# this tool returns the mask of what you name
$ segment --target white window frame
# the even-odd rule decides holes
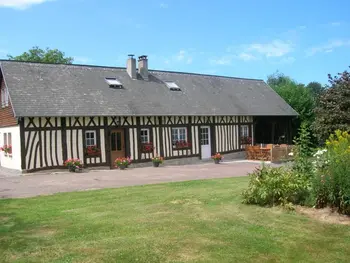
[[[241,125],[241,132],[240,130],[241,137],[249,137],[249,125]]]
[[[150,139],[150,129],[148,128],[142,128],[140,131],[140,138],[141,144],[147,144],[151,142]],[[142,135],[142,132],[147,132],[147,135]],[[143,139],[145,136],[147,139],[145,142]]]
[[[85,145],[86,147],[93,146],[97,146],[97,140],[96,131],[94,130],[88,130],[86,131],[85,132]],[[92,138],[88,138],[87,135],[88,133],[93,134],[93,138]],[[94,143],[95,144],[88,144],[88,140],[92,140],[93,139]]]
[[[187,128],[185,127],[172,127],[171,134],[171,138],[173,146],[175,146],[175,142],[178,141],[184,141],[188,142],[188,137]],[[180,130],[184,130],[185,131],[184,135],[185,133],[185,139],[183,140],[180,139]],[[178,136],[177,140],[174,140],[173,135],[173,131],[176,130],[177,130],[177,138]]]
[[[8,91],[6,87],[7,86],[5,86],[1,88],[1,104],[2,108],[7,107],[9,103],[9,98]]]
[[[11,132],[4,132],[2,135],[3,144],[0,146],[2,147],[6,145],[9,146],[9,144],[12,148],[13,150],[12,143],[12,136]],[[11,152],[10,154],[8,154],[8,156],[10,156],[11,158],[12,154]],[[5,156],[7,156],[7,155],[6,153]],[[9,139],[10,137],[10,141]]]

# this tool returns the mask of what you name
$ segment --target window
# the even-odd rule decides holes
[[[117,88],[122,88],[122,83],[118,80],[115,78],[105,78],[105,80],[108,84],[110,87]]]
[[[3,107],[7,107],[8,105],[8,91],[6,87],[2,87],[4,88],[1,88],[1,106]]]
[[[97,145],[96,142],[96,131],[86,131],[85,134],[85,141],[86,147],[92,146],[96,146]]]
[[[172,141],[173,145],[176,145],[177,142],[187,142],[187,129],[184,127],[180,127],[182,128],[172,128]]]
[[[111,150],[114,151],[122,151],[122,132],[120,131],[116,131],[111,133]]]
[[[141,129],[141,135],[140,133],[141,140],[141,144],[145,144],[150,143],[150,130],[148,129]]]
[[[7,140],[7,145],[11,145],[12,147],[12,138],[11,133],[8,133]]]
[[[6,157],[8,155],[11,156],[12,156],[12,138],[11,133],[4,133],[3,136],[3,145],[1,146],[2,151],[4,151]]]
[[[247,125],[242,125],[241,128],[241,137],[249,137],[249,126]]]
[[[202,127],[200,128],[201,138],[201,145],[209,145],[209,128],[207,127]]]
[[[169,89],[172,90],[176,91],[176,90],[180,91],[181,90],[177,84],[175,82],[171,81],[166,81],[164,82]]]

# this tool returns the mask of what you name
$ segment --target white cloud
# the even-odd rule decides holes
[[[0,49],[0,56],[4,56],[8,54],[8,51],[3,49]]]
[[[168,4],[167,4],[163,2],[161,3],[160,4],[160,8],[166,9],[167,7],[168,9]]]
[[[81,64],[86,64],[91,63],[94,61],[90,59],[91,58],[80,56],[74,56],[73,59],[74,59],[74,63]]]
[[[318,53],[328,53],[333,52],[334,49],[347,46],[350,46],[350,40],[332,40],[325,44],[317,46],[312,47],[305,51],[307,56],[312,56]]]
[[[185,62],[187,64],[191,64],[193,61],[193,59],[191,55],[185,50],[181,50],[174,56],[174,60],[178,61],[179,62]]]
[[[190,58],[187,58],[186,62],[187,64],[191,64],[193,62],[193,58],[192,57],[188,57]]]
[[[218,57],[211,58],[209,61],[211,64],[218,65],[232,65],[233,60],[237,59],[248,62],[258,60],[265,59],[282,58],[278,61],[282,61],[285,63],[292,63],[294,58],[290,57],[286,58],[284,57],[293,52],[294,48],[294,44],[290,41],[285,41],[278,39],[276,39],[269,42],[263,43],[255,43],[236,46],[226,47],[226,54]]]
[[[33,5],[37,4],[41,4],[45,2],[52,1],[54,0],[0,0],[0,7],[5,7],[17,9],[25,9]]]
[[[341,22],[331,22],[330,25],[334,27],[340,26],[341,24]]]
[[[281,60],[276,63],[278,64],[292,64],[296,59],[294,57],[290,56],[289,57],[285,57],[281,59]]]
[[[280,57],[292,52],[293,48],[293,46],[290,42],[286,42],[281,40],[276,39],[269,43],[265,43],[263,44],[259,43],[251,44],[247,47],[247,50],[259,53],[267,57],[267,58],[272,57]]]
[[[248,53],[243,52],[239,54],[238,57],[240,59],[244,61],[248,61],[255,60],[258,58],[253,55],[249,53]]]
[[[226,54],[228,55],[224,55],[220,57],[210,59],[210,63],[214,65],[230,65],[232,63],[233,57],[231,54]]]

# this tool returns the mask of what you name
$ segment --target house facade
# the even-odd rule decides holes
[[[119,157],[130,157],[134,163],[150,162],[152,157],[160,155],[167,159],[180,159],[184,158],[207,159],[217,152],[226,154],[243,151],[245,143],[254,143],[255,129],[254,120],[260,116],[290,119],[298,114],[269,87],[261,80],[257,80],[162,71],[152,71],[148,69],[148,58],[142,55],[138,60],[138,69],[134,57],[128,57],[126,68],[120,68],[77,65],[60,65],[6,61],[0,61],[1,98],[2,104],[0,111],[0,144],[2,148],[0,155],[1,167],[30,172],[44,169],[63,168],[65,160],[72,158],[80,158],[86,167],[103,166],[113,168],[115,159]]]

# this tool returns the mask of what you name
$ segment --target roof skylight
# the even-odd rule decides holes
[[[105,78],[105,81],[110,85],[108,86],[115,87],[119,87],[117,86],[121,87],[122,85],[122,83],[118,80],[115,78]]]
[[[180,88],[175,82],[171,81],[167,81],[163,82],[165,83],[167,87],[171,90],[180,90],[178,91],[182,90]]]

